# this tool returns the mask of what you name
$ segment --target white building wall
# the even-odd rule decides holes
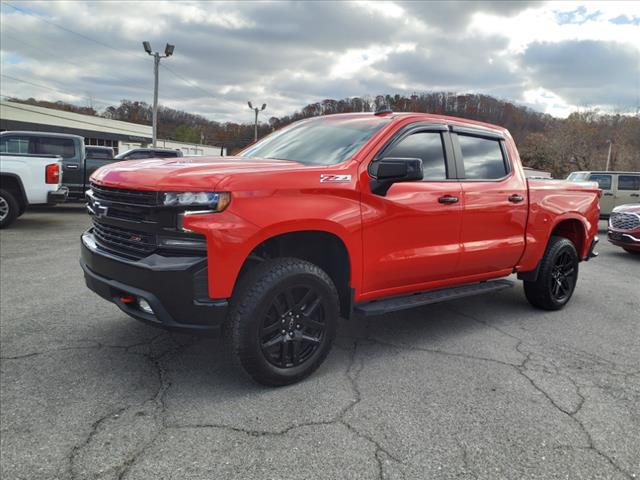
[[[124,135],[142,140],[148,137],[149,143],[131,140],[109,140],[105,141],[92,138],[90,134],[84,133],[88,144],[113,146],[117,154],[133,148],[149,146],[152,135],[152,127],[148,126],[87,115],[1,100],[0,105],[0,118],[43,126],[54,126],[106,134],[111,134],[115,137]],[[195,144],[158,139],[157,146],[161,148],[180,149],[187,156],[211,156],[226,155],[226,150],[215,146]]]

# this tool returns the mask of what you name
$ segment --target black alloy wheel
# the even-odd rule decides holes
[[[339,298],[334,282],[320,267],[307,261],[295,258],[277,258],[267,260],[256,266],[240,280],[232,298],[224,333],[230,345],[233,358],[253,379],[262,384],[272,386],[281,386],[298,382],[316,370],[328,355],[337,331],[340,313]]]
[[[565,237],[553,236],[550,239],[543,257],[540,262],[536,279],[532,281],[524,281],[524,289],[527,300],[534,306],[546,310],[559,310],[567,304],[574,292],[577,282],[579,257],[573,242]]]
[[[326,325],[324,320],[325,310],[320,293],[312,285],[293,285],[275,296],[264,317],[260,334],[260,342],[262,351],[268,362],[280,368],[291,368],[307,361],[317,350],[324,340]]]
[[[557,256],[551,271],[550,284],[551,294],[557,302],[565,302],[572,293],[576,283],[577,277],[577,271],[575,263],[575,256],[568,250],[564,250]]]

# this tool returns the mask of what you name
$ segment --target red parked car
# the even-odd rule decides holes
[[[638,255],[640,254],[640,204],[626,204],[614,208],[609,219],[608,230],[608,240],[615,245],[623,248],[627,252]]]
[[[509,287],[514,283],[503,278],[517,272],[531,305],[553,311],[566,306],[577,283],[579,262],[593,257],[599,216],[597,183],[526,179],[514,141],[505,128],[468,120],[427,114],[382,112],[325,116],[299,121],[266,137],[234,157],[193,157],[116,162],[94,173],[87,203],[94,225],[82,235],[81,262],[88,287],[115,304],[132,317],[168,329],[224,333],[239,363],[256,381],[273,386],[296,382],[313,372],[327,356],[340,320],[353,314],[374,315]]]

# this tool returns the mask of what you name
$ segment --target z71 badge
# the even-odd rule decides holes
[[[351,182],[351,175],[343,174],[320,174],[320,183],[347,183]]]

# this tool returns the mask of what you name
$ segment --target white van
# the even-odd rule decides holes
[[[598,182],[599,188],[603,190],[603,195],[600,200],[601,218],[608,218],[615,207],[624,204],[640,202],[640,172],[600,171],[577,171],[570,174],[566,180],[578,182],[587,181],[594,181]]]

